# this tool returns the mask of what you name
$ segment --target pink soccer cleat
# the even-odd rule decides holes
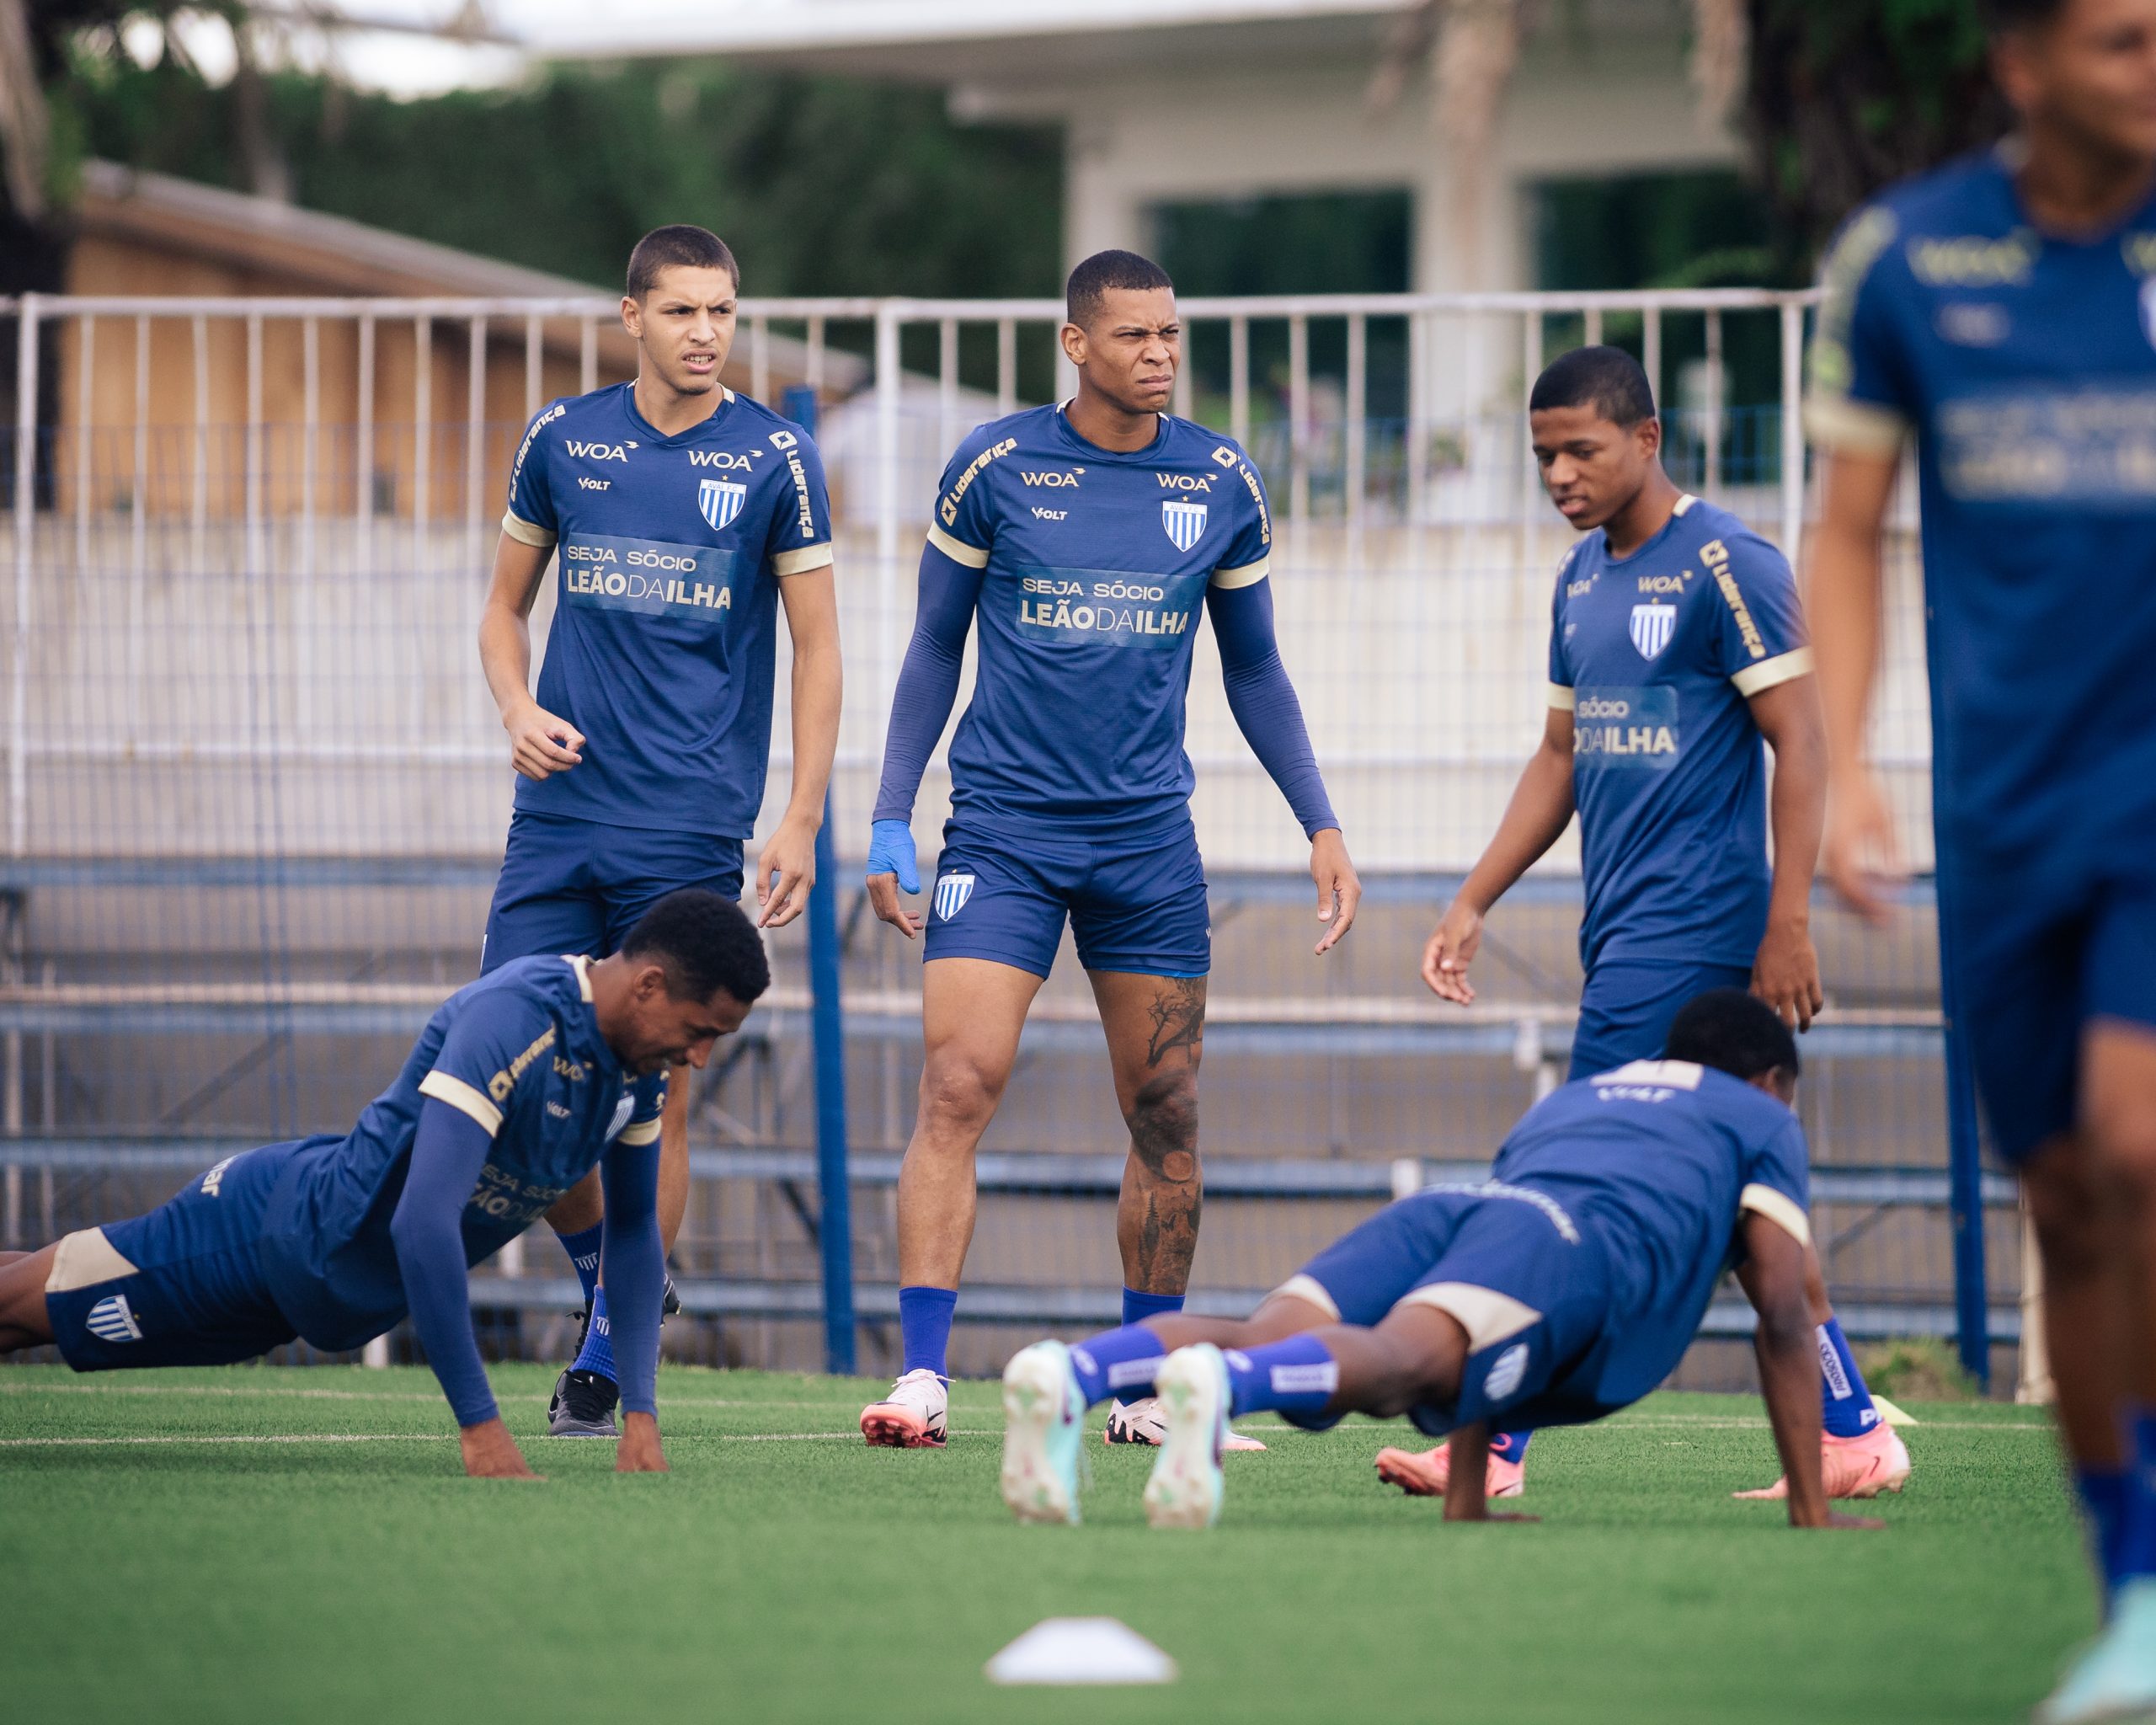
[[[1449,1445],[1443,1444],[1426,1452],[1408,1452],[1391,1446],[1380,1450],[1374,1461],[1381,1482],[1396,1486],[1410,1495],[1444,1497],[1449,1478]],[[1524,1461],[1513,1461],[1493,1454],[1488,1457],[1486,1475],[1486,1496],[1490,1498],[1516,1498],[1524,1495]]]
[[[1831,1499],[1872,1498],[1885,1492],[1901,1493],[1913,1467],[1905,1445],[1891,1426],[1883,1422],[1853,1439],[1822,1435],[1822,1476],[1826,1495]],[[1769,1487],[1732,1494],[1742,1499],[1781,1501],[1787,1498],[1786,1479],[1782,1477]]]
[[[888,1397],[863,1409],[859,1423],[865,1440],[872,1446],[901,1447],[944,1447],[947,1438],[948,1393],[945,1382],[934,1370],[921,1367],[899,1377]]]

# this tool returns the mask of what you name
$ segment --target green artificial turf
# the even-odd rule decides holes
[[[2095,1612],[2047,1427],[2034,1412],[1976,1403],[1913,1407],[1915,1476],[1881,1534],[1791,1534],[1775,1506],[1730,1501],[1775,1471],[1755,1400],[1662,1394],[1604,1426],[1537,1437],[1525,1501],[1540,1525],[1444,1527],[1436,1506],[1379,1487],[1369,1458],[1412,1433],[1357,1420],[1321,1436],[1251,1420],[1269,1453],[1230,1456],[1223,1524],[1209,1535],[1152,1534],[1139,1503],[1150,1452],[1095,1446],[1085,1527],[1015,1527],[996,1496],[1000,1415],[993,1385],[957,1385],[946,1452],[868,1450],[852,1431],[867,1382],[668,1368],[659,1386],[672,1475],[614,1478],[611,1445],[539,1439],[526,1445],[543,1485],[463,1480],[444,1403],[424,1371],[250,1368],[77,1378],[60,1368],[0,1366],[0,1685],[8,1717],[26,1721],[404,1722],[1090,1720],[1125,1706],[1182,1719],[1533,1722],[1974,1722],[2022,1718]],[[1182,1668],[1173,1691],[995,1689],[983,1661],[1045,1616],[1115,1616],[1165,1648]],[[547,1370],[496,1370],[506,1418],[520,1438],[542,1431]]]

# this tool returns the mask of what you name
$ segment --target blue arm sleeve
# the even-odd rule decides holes
[[[655,1414],[655,1379],[664,1285],[664,1258],[657,1207],[659,1152],[656,1144],[633,1146],[616,1141],[601,1164],[606,1210],[602,1269],[622,1405],[626,1412]]]
[[[487,1161],[493,1138],[484,1127],[452,1105],[430,1096],[424,1103],[405,1185],[392,1220],[391,1232],[414,1327],[462,1428],[479,1424],[497,1416],[497,1407],[478,1350],[470,1312],[467,1272],[462,1231],[462,1214]]]
[[[1269,579],[1246,586],[1208,588],[1207,605],[1220,651],[1226,692],[1233,716],[1256,756],[1285,797],[1307,836],[1338,826],[1310,743],[1300,706],[1278,651]]]
[[[931,544],[924,548],[919,572],[917,621],[894,690],[883,765],[873,820],[910,820],[921,779],[954,702],[961,676],[964,648],[979,595],[985,570],[960,563]]]

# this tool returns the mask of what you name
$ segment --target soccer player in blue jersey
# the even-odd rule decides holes
[[[719,1038],[737,1031],[769,980],[760,937],[736,904],[693,888],[669,895],[647,911],[610,958],[535,957],[512,962],[456,992],[432,1015],[393,1085],[365,1110],[351,1133],[268,1146],[224,1160],[147,1215],[77,1232],[0,1265],[0,1352],[53,1343],[77,1371],[243,1361],[300,1338],[328,1351],[355,1349],[408,1314],[457,1420],[467,1471],[477,1477],[533,1477],[497,1411],[472,1327],[467,1271],[527,1228],[590,1172],[602,1173],[610,1220],[604,1267],[617,1301],[625,1422],[616,1461],[620,1471],[664,1471],[654,1402],[664,1259],[659,1225],[657,1140],[669,1068],[702,1067]]]
[[[1583,536],[1560,564],[1554,595],[1545,729],[1494,836],[1427,944],[1422,974],[1438,995],[1465,1005],[1476,996],[1468,976],[1488,910],[1580,816],[1584,899],[1579,948],[1586,976],[1570,1064],[1574,1080],[1659,1054],[1677,1007],[1705,988],[1748,985],[1796,1028],[1806,1028],[1822,1002],[1817,958],[1808,932],[1809,895],[1824,812],[1823,726],[1795,582],[1781,554],[1732,515],[1680,492],[1660,464],[1661,427],[1644,370],[1620,349],[1593,345],[1564,355],[1537,379],[1529,403],[1532,445],[1552,503]],[[1909,1469],[1906,1448],[1881,1418],[1828,1300],[1814,1256],[1812,1289],[1826,1406],[1826,1480],[1832,1496],[1868,1496],[1899,1488]],[[1409,1491],[1443,1492],[1448,1455],[1383,1454],[1380,1471]],[[1509,1496],[1522,1486],[1524,1438],[1492,1452],[1491,1489]],[[1767,853],[1769,803],[1763,741],[1774,746],[1772,868]]]
[[[1353,1412],[1411,1419],[1428,1434],[1452,1434],[1447,1519],[1486,1519],[1484,1453],[1492,1434],[1599,1419],[1646,1396],[1678,1364],[1731,1259],[1758,1316],[1756,1355],[1774,1439],[1790,1482],[1787,1515],[1796,1527],[1876,1525],[1833,1513],[1820,1472],[1818,1374],[1806,1285],[1807,1168],[1803,1133],[1790,1108],[1799,1071],[1794,1038],[1769,1007],[1739,990],[1701,994],[1675,1014],[1667,1060],[1636,1062],[1561,1088],[1533,1108],[1506,1139],[1487,1183],[1433,1187],[1391,1205],[1323,1252],[1241,1322],[1164,1315],[1070,1345],[1043,1341],[1015,1355],[1005,1374],[1004,1498],[1022,1521],[1078,1521],[1078,1435],[1086,1407],[1116,1393],[1158,1388],[1168,1434],[1144,1493],[1154,1527],[1205,1527],[1218,1519],[1223,1491],[1219,1447],[1227,1417],[1268,1409],[1316,1430]]]
[[[782,605],[792,644],[792,772],[788,806],[755,863],[760,925],[783,927],[805,905],[837,734],[841,682],[828,505],[819,453],[806,432],[720,382],[734,333],[739,270],[724,243],[702,228],[675,225],[648,233],[632,253],[621,316],[639,352],[636,380],[549,404],[533,421],[517,454],[480,636],[482,662],[510,741],[516,804],[485,936],[483,969],[533,953],[607,953],[658,897],[691,884],[738,897],[744,852],[764,798],[772,718],[776,611]],[[551,1426],[557,1435],[611,1435],[616,1395],[608,1290],[596,1285],[603,1234],[603,1194],[595,1174],[549,1213],[584,1289],[587,1324],[577,1358],[557,1385]],[[661,1227],[670,1252],[686,1204],[688,1082],[671,1086],[661,1140]],[[557,603],[536,699],[530,688],[529,615],[550,558],[558,561]]]
[[[1024,1021],[1069,923],[1099,1007],[1131,1148],[1117,1219],[1128,1319],[1181,1308],[1196,1240],[1201,1193],[1196,1090],[1210,948],[1206,882],[1188,806],[1194,777],[1183,746],[1186,696],[1200,609],[1212,620],[1233,715],[1308,836],[1326,953],[1353,924],[1360,891],[1275,642],[1270,581],[1271,515],[1258,473],[1234,441],[1166,413],[1182,351],[1173,288],[1157,264],[1124,251],[1086,259],[1070,275],[1062,347],[1079,374],[1074,398],[983,425],[959,445],[942,478],[920,568],[918,618],[894,702],[866,876],[876,913],[911,938],[923,927],[898,895],[919,889],[910,820],[921,777],[954,703],[966,638],[979,622],[978,679],[949,750],[953,798],[925,929],[923,1079],[898,1199],[902,1368],[891,1395],[862,1413],[870,1443],[940,1446],[946,1426],[947,1338],[976,1210],[973,1154],[1009,1078]],[[1118,1410],[1110,1440],[1151,1441],[1150,1409]]]
[[[1865,722],[1881,637],[1881,537],[1912,437],[1920,490],[1940,935],[1948,1011],[1966,1029],[1993,1147],[2020,1171],[2040,1244],[2058,1417],[2110,1601],[2110,1626],[2038,1715],[2050,1725],[2156,1717],[2156,0],[1994,0],[1993,67],[2020,124],[2007,145],[1894,189],[1853,217],[1831,253],[1811,368],[1807,425],[1823,460],[1810,590],[1834,788],[1825,862],[1830,877],[1858,908],[1883,917],[1895,850],[1888,802],[1865,760]]]

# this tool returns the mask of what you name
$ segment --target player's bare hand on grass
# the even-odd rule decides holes
[[[1471,1004],[1476,996],[1466,974],[1479,948],[1483,923],[1481,914],[1457,901],[1449,907],[1425,947],[1421,967],[1422,978],[1437,996],[1465,1005]]]
[[[618,1442],[615,1471],[621,1473],[664,1473],[670,1471],[662,1448],[657,1421],[651,1414],[632,1412],[624,1414],[621,1436]]]
[[[1807,1030],[1824,1003],[1816,947],[1804,922],[1770,923],[1756,955],[1751,980],[1751,992],[1774,1009],[1784,1023],[1800,1031]]]
[[[757,857],[755,883],[760,911],[756,921],[759,927],[781,928],[798,918],[806,905],[815,876],[815,846],[819,821],[790,817],[782,822]]]
[[[464,1468],[470,1477],[530,1480],[536,1481],[544,1477],[532,1471],[499,1417],[477,1425],[459,1429]]]
[[[573,724],[528,700],[513,706],[504,716],[503,724],[510,739],[512,766],[521,776],[538,782],[579,765],[586,738]]]
[[[1884,787],[1869,769],[1838,777],[1830,797],[1822,850],[1823,871],[1848,906],[1876,925],[1884,925],[1893,914],[1892,897],[1907,879]]]
[[[1362,893],[1360,880],[1349,858],[1341,832],[1336,828],[1321,829],[1313,838],[1310,871],[1318,890],[1318,919],[1331,925],[1313,949],[1318,956],[1326,953],[1348,932],[1355,919]]]
[[[874,821],[864,879],[873,911],[880,920],[894,927],[910,941],[922,930],[924,919],[908,911],[899,901],[900,890],[911,894],[921,891],[915,846],[909,825],[901,820],[889,819]]]

